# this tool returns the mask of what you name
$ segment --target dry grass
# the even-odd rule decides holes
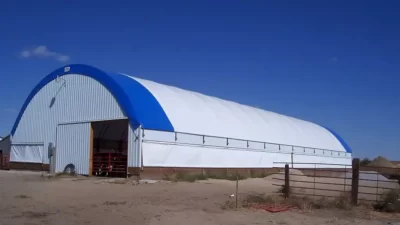
[[[23,199],[27,199],[32,197],[22,194],[20,195],[13,196],[16,198]]]
[[[55,173],[53,177],[54,178],[66,178],[77,177],[77,174],[73,173],[74,174],[70,174],[62,172],[60,173]],[[49,178],[51,178],[50,176]]]
[[[284,196],[287,194],[289,194],[290,196],[291,191],[292,191],[290,187],[288,187],[289,189],[288,191],[287,188],[285,185],[280,185],[282,186],[278,189],[278,193]]]
[[[230,200],[226,200],[221,206],[222,211],[223,210],[234,209],[236,208],[236,204],[235,202]]]
[[[208,175],[207,178],[212,179],[230,180],[233,181],[240,180],[244,180],[248,178],[249,177],[244,176],[240,174],[236,175],[237,174],[232,174],[228,173],[230,174],[213,175]]]
[[[252,203],[276,203],[279,197],[280,196],[267,196],[259,194],[254,194],[256,195],[248,195],[244,201],[245,204],[243,205],[248,205]]]
[[[122,178],[118,178],[120,179],[106,179],[107,181],[107,183],[114,184],[127,184],[129,182],[128,179]]]
[[[382,197],[382,202],[379,202],[373,205],[374,209],[378,211],[393,213],[400,213],[400,190],[388,190]]]
[[[274,174],[277,174],[275,173],[269,173],[265,172],[257,173],[252,170],[250,170],[250,178],[264,178]]]
[[[102,204],[106,205],[111,206],[126,205],[128,203],[125,201],[107,201]]]
[[[23,213],[25,217],[34,218],[43,218],[48,216],[48,213],[44,212],[32,212],[28,211],[28,212]]]
[[[194,182],[200,180],[214,179],[229,180],[234,181],[238,179],[241,180],[247,179],[248,178],[239,174],[238,175],[229,173],[217,175],[210,174],[188,173],[182,172],[178,172],[170,175],[166,174],[165,175],[165,180],[175,182],[179,181]]]
[[[250,207],[255,204],[287,204],[302,210],[325,209],[337,209],[348,210],[352,208],[352,206],[350,202],[350,198],[345,195],[335,198],[330,198],[330,199],[322,197],[323,198],[310,198],[306,196],[302,197],[292,196],[288,198],[283,198],[282,196],[272,195],[264,196],[266,195],[248,195],[242,203],[242,207]]]
[[[18,215],[13,217],[16,218],[21,218],[38,219],[42,219],[48,216],[49,214],[50,213],[42,212],[35,212],[29,211],[26,211],[22,212]]]
[[[194,182],[198,180],[206,180],[207,178],[205,175],[201,174],[194,174],[178,172],[170,175],[165,175],[165,180],[175,182],[181,181]]]
[[[348,210],[352,208],[351,201],[351,199],[347,196],[349,195],[341,195],[341,196],[334,198],[327,198],[323,197],[313,202],[312,203],[312,208],[319,209],[327,208],[334,209],[339,209]]]

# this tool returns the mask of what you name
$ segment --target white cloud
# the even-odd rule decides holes
[[[25,51],[27,50],[23,51],[22,50],[21,55],[22,57],[27,58],[31,56],[31,55],[30,51]]]
[[[66,55],[56,52],[51,51],[47,48],[48,47],[43,45],[30,49],[28,49],[24,50],[20,53],[21,57],[25,58],[36,57],[48,58],[52,58],[58,61],[62,62],[66,62],[70,60],[70,57]]]
[[[57,60],[61,62],[66,62],[70,60],[70,57],[65,55],[61,55],[57,57]]]

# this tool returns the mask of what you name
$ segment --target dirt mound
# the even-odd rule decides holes
[[[375,158],[372,162],[368,164],[368,166],[375,167],[380,167],[395,168],[395,167],[390,161],[383,157],[379,156],[380,157]]]
[[[299,181],[303,181],[311,179],[303,174],[303,172],[297,169],[292,169],[292,167],[289,171],[290,177],[291,182]],[[267,181],[271,181],[276,183],[276,182],[280,183],[284,182],[285,176],[285,172],[283,171],[280,172],[261,179],[263,179]]]
[[[304,175],[303,172],[299,171],[301,170],[294,169],[290,169],[289,172],[289,174],[294,175]]]
[[[289,174],[292,175],[303,175],[305,174],[301,171],[297,169],[294,169],[290,168],[289,170]],[[283,174],[284,176],[285,172],[284,170],[278,173],[279,174]]]

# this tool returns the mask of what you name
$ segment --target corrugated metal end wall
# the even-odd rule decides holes
[[[80,75],[73,74],[64,76],[57,81],[53,80],[39,91],[27,107],[23,115],[16,131],[12,139],[13,144],[24,143],[43,143],[45,152],[43,162],[48,164],[47,150],[50,142],[55,143],[56,139],[56,128],[58,124],[67,123],[80,122],[121,119],[126,119],[126,117],[119,107],[118,103],[113,96],[105,87],[95,80],[89,77]]]
[[[65,167],[69,164],[74,164],[76,169],[77,174],[85,175],[89,175],[89,168],[90,146],[90,135],[91,123],[77,123],[75,124],[68,124],[58,125],[57,130],[56,157],[56,166],[55,173],[63,172]]]
[[[141,148],[142,140],[141,142],[142,137],[141,133],[142,131],[141,127],[139,127],[135,130],[130,126],[129,125],[128,145],[128,167],[140,167],[142,166],[141,159],[142,158],[141,153]]]
[[[3,155],[7,155],[10,154],[11,144],[10,136],[8,136],[6,137],[0,141],[0,150],[1,150]]]

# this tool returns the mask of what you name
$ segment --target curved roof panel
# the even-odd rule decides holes
[[[130,77],[140,83],[149,90],[158,101],[167,115],[174,127],[175,131],[214,136],[225,137],[266,142],[331,150],[347,152],[351,152],[351,150],[340,136],[323,127],[316,124],[291,117],[271,112],[229,101],[174,87],[165,85],[150,81],[132,77]]]
[[[132,126],[136,127],[140,125],[144,128],[157,130],[172,131],[249,140],[322,149],[351,152],[351,150],[341,137],[332,131],[313,123],[232,102],[166,85],[122,74],[114,74],[106,73],[91,66],[76,64],[60,68],[49,74],[34,88],[26,100],[18,116],[11,133],[14,133],[23,114],[30,101],[42,87],[59,76],[70,74],[78,74],[91,77],[99,82],[110,91],[118,102],[122,110],[129,119]]]
[[[54,71],[40,81],[31,92],[25,101],[19,113],[12,129],[11,134],[14,135],[23,114],[28,105],[35,95],[47,84],[58,77],[70,74],[77,74],[87,76],[93,78],[107,88],[117,101],[125,115],[129,118],[131,125],[134,127],[142,126],[148,128],[161,130],[174,131],[174,129],[160,105],[150,92],[139,83],[134,80],[122,75],[106,73],[96,68],[87,65],[77,64],[65,66]]]

